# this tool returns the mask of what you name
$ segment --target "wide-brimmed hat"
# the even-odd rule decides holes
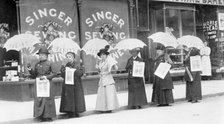
[[[159,43],[157,43],[156,50],[165,50],[165,46]]]
[[[41,47],[38,52],[37,54],[50,54],[47,48],[45,47]]]
[[[107,49],[100,49],[100,51],[96,54],[99,56],[101,56],[101,54],[109,55],[109,53]]]
[[[110,47],[109,45],[106,45],[104,49],[100,49],[98,53],[96,54],[99,56],[101,56],[101,54],[109,55],[110,53],[108,51]]]

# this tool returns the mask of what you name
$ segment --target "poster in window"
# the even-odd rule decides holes
[[[219,25],[219,30],[224,30],[224,13],[218,13],[218,19],[219,23],[218,21]]]
[[[171,65],[167,63],[160,63],[155,72],[154,73],[154,74],[162,79],[164,79],[167,74],[169,71],[171,67]]]
[[[74,85],[74,72],[77,70],[72,68],[66,67],[65,71],[66,69],[65,76],[65,84],[72,85]]]
[[[37,97],[50,97],[50,84],[49,80],[45,79],[46,80],[41,80],[40,78],[36,78],[36,89]]]
[[[190,67],[192,72],[198,71],[202,71],[201,57],[202,56],[191,56],[190,59]]]
[[[144,73],[145,63],[144,62],[134,61],[133,62],[133,71],[132,76],[135,77],[144,77]]]

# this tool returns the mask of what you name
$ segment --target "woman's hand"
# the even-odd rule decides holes
[[[41,75],[40,80],[47,80],[47,77],[46,76],[42,76]]]

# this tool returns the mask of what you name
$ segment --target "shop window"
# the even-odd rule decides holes
[[[156,22],[155,20],[156,26],[155,28],[156,32],[163,31],[164,31],[164,11],[162,10],[158,10],[155,12],[155,16]]]
[[[177,38],[178,38],[185,35],[195,35],[195,26],[194,15],[194,11],[192,10],[187,10],[171,9],[167,9],[165,10],[166,18],[166,24],[165,31],[172,34]]]
[[[162,31],[168,32],[169,33],[177,38],[178,38],[184,35],[196,35],[195,16],[195,8],[191,6],[185,6],[181,5],[160,3],[160,5],[161,8],[155,7],[153,17],[151,18],[154,18],[152,23],[156,24],[155,25],[155,32]],[[152,7],[155,6],[159,6],[159,5],[152,5]]]
[[[137,12],[137,26],[139,30],[147,30],[148,32],[149,28],[149,0],[136,0]]]
[[[166,14],[165,12],[166,16],[166,26],[165,31],[170,33],[174,35],[176,37],[180,37],[180,24],[179,17],[180,13],[179,15],[179,10],[175,10],[171,9],[169,10],[165,10]]]

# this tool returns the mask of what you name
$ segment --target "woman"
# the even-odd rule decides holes
[[[109,55],[108,48],[109,50],[109,46],[104,47],[106,48],[100,50],[97,54],[101,59],[98,65],[96,65],[100,73],[100,79],[98,87],[97,97],[96,106],[96,110],[103,112],[111,112],[119,107],[119,105],[116,90],[115,86],[115,82],[111,73],[112,68],[113,69],[117,70],[118,68],[116,64],[117,63],[115,60],[108,56]]]
[[[211,64],[210,57],[211,49],[206,45],[209,43],[205,42],[204,41],[204,46],[201,50],[200,48],[200,54],[202,57],[202,72],[201,76],[208,76],[206,77],[211,76]]]
[[[36,63],[36,64],[33,70],[31,67],[28,67],[28,69],[30,73],[33,78],[40,78],[40,80],[46,80],[46,79],[50,81],[50,96],[48,97],[37,97],[37,92],[35,92],[34,105],[34,117],[38,118],[41,121],[53,121],[52,119],[57,116],[56,115],[55,103],[54,99],[53,90],[53,87],[52,78],[56,76],[56,72],[55,74],[52,70],[52,65],[48,60],[47,61],[49,52],[48,52],[47,48],[43,47],[42,47],[37,54],[39,55],[39,59],[40,61]],[[36,89],[36,82],[35,84],[35,91]]]
[[[186,89],[186,100],[188,100],[188,102],[196,103],[197,101],[202,99],[201,82],[201,77],[200,73],[201,73],[200,71],[196,71],[192,72],[190,66],[190,57],[191,57],[199,55],[199,50],[196,48],[190,48],[190,49],[186,47],[184,47],[185,53],[186,51],[186,56],[184,62],[186,71],[185,72]]]
[[[146,95],[144,82],[142,77],[134,77],[132,76],[133,66],[133,61],[137,61],[141,62],[143,61],[139,56],[138,58],[138,54],[140,50],[140,49],[137,48],[129,51],[131,54],[133,56],[129,58],[127,62],[126,69],[126,70],[128,73],[128,106],[131,108],[136,109],[140,109],[142,106],[147,104],[147,100]]]
[[[72,84],[66,82],[67,80],[64,80],[62,88],[61,101],[60,108],[60,112],[67,113],[69,118],[74,117],[78,117],[79,115],[79,113],[86,111],[84,94],[83,89],[81,78],[84,72],[84,68],[80,66],[80,64],[75,61],[75,53],[71,52],[68,52],[66,55],[66,60],[67,58],[68,62],[66,65],[62,65],[61,70],[62,79],[63,78],[65,79],[66,73],[66,68],[75,69],[75,72],[70,75],[73,76],[74,80],[73,80]]]
[[[172,89],[174,88],[173,86],[173,82],[169,70],[164,79],[161,78],[155,75],[154,76],[153,87],[152,102],[154,102],[158,104],[158,106],[169,106],[170,103],[174,103],[174,101]],[[157,45],[156,52],[158,56],[154,63],[155,69],[153,70],[156,70],[160,63],[169,63],[171,64],[172,62],[169,57],[165,54],[165,47],[162,45]]]

